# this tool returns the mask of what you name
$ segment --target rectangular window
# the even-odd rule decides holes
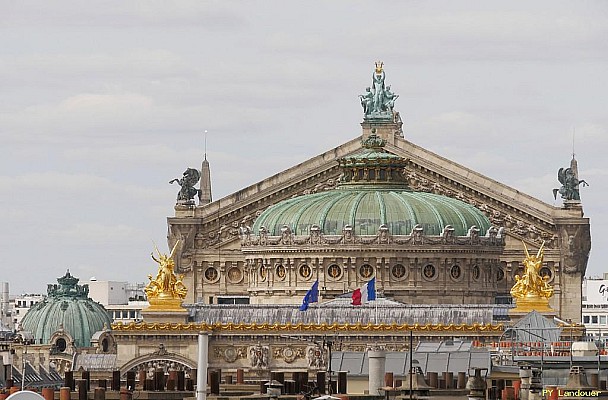
[[[605,316],[600,316],[599,319],[600,324],[605,325],[607,321],[607,317]]]
[[[592,317],[591,315],[591,323],[593,324],[597,324],[598,322],[598,317],[597,315],[593,315]]]
[[[590,321],[590,317],[588,315],[584,315],[583,318],[583,322],[584,324],[588,324]]]

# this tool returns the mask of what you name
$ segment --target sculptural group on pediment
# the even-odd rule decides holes
[[[579,180],[575,169],[571,167],[567,168],[560,168],[558,172],[558,181],[563,185],[558,189],[553,189],[554,198],[558,198],[557,197],[558,192],[563,200],[570,201],[581,201],[579,189],[580,186],[588,186],[588,183],[584,180]]]
[[[376,67],[372,77],[372,86],[366,88],[366,92],[364,94],[359,96],[364,112],[365,118],[380,119],[393,119],[393,112],[395,101],[399,96],[391,91],[390,85],[385,85],[385,75],[382,62],[376,62]]]

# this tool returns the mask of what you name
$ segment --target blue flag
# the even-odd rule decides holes
[[[367,300],[369,301],[376,300],[376,297],[375,278],[374,276],[367,284]]]
[[[310,303],[313,303],[318,302],[318,293],[319,295],[318,286],[318,279],[307,292],[303,299],[302,305],[300,306],[299,310],[302,311],[306,311],[308,308]]]

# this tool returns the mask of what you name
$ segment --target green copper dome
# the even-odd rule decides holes
[[[37,344],[48,344],[53,334],[61,329],[68,333],[74,340],[75,347],[87,347],[91,345],[91,338],[95,332],[108,328],[111,324],[110,316],[103,306],[88,297],[88,285],[78,285],[79,278],[72,277],[68,270],[65,276],[57,279],[58,284],[48,284],[48,297],[35,305],[26,313],[21,322],[21,329],[31,332]]]
[[[340,235],[345,225],[350,225],[355,235],[376,235],[381,225],[386,225],[392,235],[410,235],[416,225],[422,226],[426,235],[441,235],[445,227],[449,225],[454,228],[454,235],[465,236],[473,225],[479,228],[482,235],[492,226],[487,217],[478,209],[457,199],[430,193],[411,191],[407,186],[403,171],[407,160],[383,150],[384,141],[372,134],[363,143],[363,149],[359,153],[340,159],[339,163],[343,171],[336,189],[297,197],[280,202],[268,208],[257,218],[252,230],[257,233],[261,227],[265,227],[270,235],[280,235],[283,225],[290,227],[295,235],[308,235],[311,226],[317,225],[325,235]]]
[[[355,190],[345,189],[337,189],[298,197],[283,201],[267,209],[256,220],[253,228],[256,233],[261,227],[265,227],[270,235],[280,235],[282,225],[288,225],[296,235],[308,235],[311,225],[318,225],[325,235],[338,235],[346,225],[352,226],[356,235],[375,235],[381,225],[386,225],[392,235],[409,235],[418,223],[422,226],[426,235],[440,235],[447,225],[454,227],[454,235],[465,236],[471,226],[477,226],[483,235],[490,228],[490,220],[474,207],[458,200],[436,194],[406,191],[377,189],[366,187]]]

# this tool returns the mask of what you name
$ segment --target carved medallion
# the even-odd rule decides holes
[[[505,275],[504,270],[501,268],[497,268],[496,275],[496,281],[498,282],[500,282],[504,279]]]
[[[277,265],[275,269],[275,274],[278,280],[282,281],[285,279],[286,275],[286,268],[282,265]]]
[[[226,362],[231,363],[235,362],[237,360],[238,356],[237,349],[233,346],[229,346],[231,347],[227,347],[224,351],[223,358]]]
[[[300,276],[305,279],[308,280],[310,279],[312,275],[312,271],[310,267],[308,265],[304,264],[300,266],[298,270]]]
[[[339,265],[333,264],[329,266],[327,270],[329,277],[331,277],[333,279],[338,279],[341,277],[342,273],[342,270]]]
[[[239,283],[242,281],[243,277],[243,272],[237,267],[231,267],[228,271],[227,275],[228,279],[231,283]]]
[[[436,279],[437,277],[437,271],[435,266],[431,264],[428,264],[423,267],[422,274],[424,279],[427,280],[431,281]]]
[[[461,267],[457,264],[455,264],[451,266],[450,271],[450,276],[453,280],[458,281],[460,280],[462,276],[462,272]]]
[[[373,275],[374,271],[374,269],[371,265],[367,264],[363,264],[365,265],[360,266],[359,271],[359,275],[363,278],[369,278]]]
[[[303,358],[304,356],[304,349],[302,348],[297,348],[290,345],[288,345],[282,349],[282,353],[281,355],[285,362],[288,363],[293,363],[296,359]]]
[[[391,274],[394,279],[400,281],[400,280],[404,280],[407,276],[407,269],[401,264],[396,264],[392,266],[391,270]]]
[[[216,282],[219,278],[219,274],[216,268],[214,267],[208,267],[204,272],[204,277],[207,282],[212,283]]]
[[[540,269],[539,274],[543,279],[543,280],[550,281],[553,279],[553,271],[548,267],[545,266]]]

